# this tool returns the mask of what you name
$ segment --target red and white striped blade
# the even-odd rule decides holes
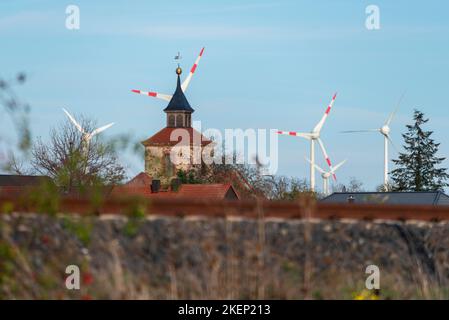
[[[200,52],[194,64],[191,69],[189,74],[186,79],[185,79],[181,85],[181,88],[183,92],[185,92],[194,74],[202,56],[205,48],[203,47]]]
[[[172,97],[171,95],[163,94],[155,92],[149,92],[138,90],[132,89],[134,90],[130,90],[135,93],[140,94],[157,98],[168,101],[170,101]]]
[[[294,136],[302,137],[308,139],[310,139],[310,134],[308,133],[304,133],[289,131],[277,131],[278,134]]]
[[[321,130],[332,108],[336,98],[337,94],[338,93],[335,93],[323,116],[313,130],[313,132],[315,132],[319,133]]]
[[[329,167],[335,181],[336,181],[336,177],[335,170],[333,169],[331,161],[327,153],[323,143],[321,139],[319,137],[317,140],[325,158],[326,162]]]

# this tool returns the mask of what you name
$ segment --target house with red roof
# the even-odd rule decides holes
[[[143,196],[147,198],[158,198],[162,197],[179,198],[199,199],[210,200],[239,200],[239,195],[231,184],[180,184],[178,179],[173,179],[171,185],[168,187],[161,187],[159,180],[154,180],[146,173],[142,172],[125,184],[120,186],[116,186],[112,189],[111,196],[115,197],[138,196]]]
[[[49,184],[53,183],[49,177],[45,176],[20,175],[19,175],[0,175],[0,196],[16,196],[21,194],[24,192],[28,191],[33,188],[47,183]]]

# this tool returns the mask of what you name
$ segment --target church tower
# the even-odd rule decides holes
[[[160,180],[162,185],[170,185],[171,179],[176,178],[178,170],[182,170],[186,171],[193,170],[200,170],[202,165],[192,161],[192,155],[199,147],[200,153],[206,145],[212,143],[200,133],[192,128],[192,114],[194,110],[190,105],[183,92],[180,77],[182,73],[182,69],[178,66],[176,70],[177,78],[177,84],[176,89],[167,106],[164,110],[166,114],[166,127],[161,130],[153,136],[142,142],[145,148],[145,172],[154,179]],[[173,164],[170,156],[174,146],[178,144],[181,140],[181,136],[188,137],[189,141],[186,147],[190,149],[191,158],[189,163]]]
[[[167,115],[167,121],[166,126],[172,128],[191,128],[191,115],[194,111],[187,100],[181,87],[180,77],[182,70],[179,66],[176,70],[177,78],[177,86],[175,92],[172,97],[168,105],[164,110]]]

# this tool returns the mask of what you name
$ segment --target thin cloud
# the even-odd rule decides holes
[[[92,32],[96,34],[106,35],[150,37],[154,38],[177,39],[210,39],[236,37],[265,37],[275,31],[272,28],[260,27],[230,26],[222,25],[191,25],[187,26],[183,25],[171,25],[157,25],[118,29],[110,28],[93,30]]]
[[[209,8],[203,7],[191,9],[186,11],[184,7],[182,10],[172,10],[164,12],[159,15],[166,15],[171,16],[176,15],[180,15],[184,16],[189,15],[201,15],[224,14],[229,13],[251,11],[263,9],[271,9],[275,7],[278,7],[284,4],[279,1],[273,2],[257,3],[247,4],[243,4],[220,6]]]
[[[24,28],[28,29],[37,27],[48,21],[50,15],[45,12],[34,12],[28,11],[30,12],[21,12],[13,15],[0,17],[0,32],[10,31],[14,31],[18,29],[24,30]]]

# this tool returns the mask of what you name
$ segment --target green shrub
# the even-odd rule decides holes
[[[90,243],[93,226],[93,224],[90,220],[82,219],[82,217],[79,221],[75,221],[77,220],[71,218],[65,217],[63,220],[62,224],[63,228],[64,228],[77,237],[84,246],[87,247]]]
[[[146,210],[148,203],[146,199],[140,198],[136,198],[132,200],[132,201],[126,212],[127,217],[128,215],[128,220],[126,224],[123,229],[124,234],[129,237],[133,237],[136,236],[146,216]]]

